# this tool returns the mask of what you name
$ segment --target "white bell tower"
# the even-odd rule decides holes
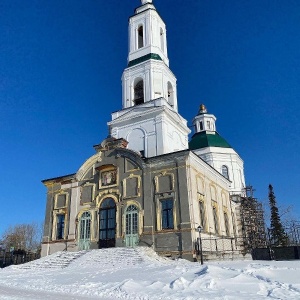
[[[187,121],[178,114],[176,79],[174,75],[169,68],[169,63],[167,51],[166,26],[152,3],[152,0],[141,0],[142,5],[135,10],[135,14],[129,19],[129,45],[128,64],[123,73],[122,80],[122,110],[112,113],[112,121],[108,123],[111,136],[117,138],[124,138],[129,142],[128,148],[139,152],[146,157],[150,157],[181,150],[188,149],[188,134],[191,132],[187,126]]]

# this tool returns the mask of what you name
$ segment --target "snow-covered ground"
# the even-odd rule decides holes
[[[0,299],[13,300],[29,299],[33,300],[40,299],[50,300],[67,299],[147,299],[151,300],[160,299],[166,300],[189,299],[267,299],[300,299],[300,261],[234,261],[208,262],[202,266],[198,263],[194,263],[183,260],[174,261],[157,256],[150,248],[114,248],[109,249],[86,251],[74,253],[68,252],[60,252],[33,262],[17,266],[11,266],[0,270]]]

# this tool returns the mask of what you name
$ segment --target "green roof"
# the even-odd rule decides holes
[[[128,67],[131,67],[140,63],[151,59],[158,60],[162,61],[161,57],[158,54],[152,53],[146,55],[133,60],[128,63]]]
[[[209,134],[205,131],[194,134],[190,142],[189,143],[189,148],[190,150],[194,150],[209,147],[217,147],[228,148],[232,148],[223,137],[221,137],[216,131],[215,134]]]

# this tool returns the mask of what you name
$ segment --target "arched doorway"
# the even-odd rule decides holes
[[[116,206],[115,201],[111,198],[106,198],[102,203],[100,207],[99,216],[99,248],[104,248],[115,247],[115,243],[116,223]]]
[[[126,210],[125,217],[126,215],[126,227],[125,236],[126,246],[129,247],[133,247],[137,245],[138,245],[139,236],[138,231],[138,208],[134,205],[130,205]]]
[[[88,212],[84,212],[81,217],[80,219],[79,228],[79,234],[78,249],[81,250],[86,250],[90,249],[90,244],[91,224],[91,214]]]

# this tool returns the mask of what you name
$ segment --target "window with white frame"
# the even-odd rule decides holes
[[[222,165],[221,172],[224,177],[228,179],[229,179],[229,175],[228,168],[226,165]]]

